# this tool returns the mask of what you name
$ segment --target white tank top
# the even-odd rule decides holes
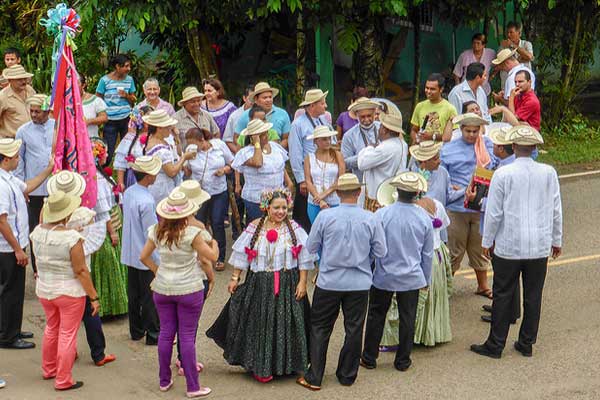
[[[334,185],[338,178],[339,167],[337,163],[328,163],[319,161],[314,153],[310,153],[309,157],[312,180],[317,192],[321,193]],[[329,206],[339,205],[340,201],[336,193],[335,192],[323,199]],[[311,204],[313,200],[312,195],[309,193],[308,200]]]

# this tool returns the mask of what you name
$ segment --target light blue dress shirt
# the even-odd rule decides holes
[[[14,175],[23,181],[27,181],[40,174],[47,167],[51,157],[55,120],[50,118],[43,124],[36,124],[32,121],[26,123],[17,130],[15,138],[23,141],[19,151],[20,160]],[[28,195],[33,196],[49,196],[46,187],[47,179],[35,190]]]
[[[401,291],[408,291],[423,288],[430,285],[433,253],[433,239],[434,231],[431,219],[422,208],[414,204],[397,202],[391,205],[381,208],[375,214],[383,225],[388,251],[386,256],[376,259],[376,265],[373,278],[373,285],[379,289],[396,292]]]
[[[375,257],[384,257],[387,252],[385,236],[381,222],[370,212],[355,205],[341,203],[339,207],[321,210],[312,226],[307,243],[308,251],[312,253],[321,252],[317,285],[321,289],[337,291],[354,291],[371,289],[372,280],[371,260]]]
[[[291,167],[297,183],[305,182],[304,169],[304,160],[307,155],[315,152],[316,148],[313,140],[308,140],[306,137],[312,134],[316,126],[323,125],[329,126],[323,116],[315,118],[310,117],[306,112],[293,121],[288,140],[289,154]]]
[[[466,80],[461,83],[452,89],[448,96],[448,100],[455,108],[458,115],[462,114],[462,110],[463,104],[469,101],[476,101],[482,113],[482,117],[491,123],[492,119],[489,113],[487,102],[487,96],[482,86],[479,86],[475,95]]]
[[[275,129],[281,138],[283,134],[289,134],[290,130],[291,122],[288,113],[283,109],[273,105],[271,111],[266,114],[266,120],[273,124],[273,129]],[[246,128],[249,122],[249,113],[250,109],[243,112],[236,125],[235,133],[240,134],[242,130]]]
[[[139,258],[146,241],[148,229],[153,225],[158,223],[155,208],[155,202],[154,198],[147,188],[136,183],[127,189],[123,196],[123,229],[122,233],[123,237],[121,252],[121,263],[128,266],[141,270],[149,270],[146,266],[142,264]],[[160,264],[158,253],[155,251],[152,255],[152,259],[156,264]]]
[[[363,172],[358,167],[358,155],[362,149],[366,147],[363,133],[367,142],[367,145],[371,143],[377,143],[378,139],[378,133],[380,125],[379,121],[375,121],[373,126],[368,131],[361,128],[359,123],[347,131],[344,135],[342,140],[341,149],[346,165],[346,171],[354,174],[358,177],[360,182],[362,182]]]
[[[451,184],[466,188],[470,182],[476,167],[476,159],[474,145],[467,143],[462,137],[458,139],[444,144],[441,151],[441,166],[445,168],[449,173]],[[453,201],[448,201],[446,205],[447,210],[458,212],[479,212],[464,208],[464,199],[460,197]],[[486,168],[489,169],[494,169],[497,164],[497,159],[493,154],[493,143],[489,138],[484,136],[485,145],[490,157],[491,161]]]

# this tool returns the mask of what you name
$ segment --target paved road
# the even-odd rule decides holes
[[[562,181],[565,228],[564,256],[550,267],[546,283],[540,332],[533,358],[525,358],[508,346],[501,360],[494,360],[477,356],[467,350],[470,344],[484,341],[489,326],[479,321],[480,309],[486,300],[474,295],[474,275],[466,269],[461,270],[455,281],[456,290],[452,300],[453,342],[432,349],[418,348],[413,353],[413,367],[405,373],[397,372],[392,366],[393,354],[382,354],[376,370],[362,370],[354,386],[345,388],[337,383],[334,373],[338,352],[341,346],[341,323],[337,324],[330,346],[329,362],[322,392],[312,393],[295,385],[293,378],[281,379],[265,385],[257,383],[241,370],[225,364],[218,348],[202,334],[216,317],[226,299],[225,285],[230,272],[219,273],[216,293],[207,303],[201,319],[197,346],[200,359],[208,366],[201,376],[201,382],[213,388],[212,399],[349,399],[392,398],[415,399],[600,399],[600,316],[600,303],[597,297],[600,272],[598,244],[600,240],[600,176],[588,178]],[[36,300],[29,275],[24,328],[35,332],[37,349],[25,351],[0,350],[0,376],[7,380],[8,386],[0,391],[0,399],[87,399],[91,400],[130,399],[178,399],[185,396],[185,383],[182,377],[175,378],[175,387],[165,394],[158,392],[156,348],[128,340],[127,321],[123,319],[106,322],[104,326],[110,352],[114,352],[118,358],[116,362],[101,368],[93,366],[89,358],[83,328],[79,336],[79,359],[74,368],[74,378],[85,381],[85,386],[76,393],[55,393],[51,382],[42,381],[40,367],[40,345],[44,320],[42,308]],[[517,327],[512,326],[508,344],[517,337]]]

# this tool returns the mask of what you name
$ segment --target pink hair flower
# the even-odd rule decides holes
[[[266,236],[267,240],[271,243],[274,243],[278,238],[278,234],[277,230],[273,229],[270,229],[270,230],[266,232]]]
[[[297,259],[303,247],[302,244],[300,244],[296,246],[292,246],[291,250],[293,258],[296,259]]]

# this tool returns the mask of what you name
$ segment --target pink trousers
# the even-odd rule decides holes
[[[72,386],[75,382],[72,377],[72,370],[77,350],[77,335],[81,322],[85,306],[85,297],[61,296],[51,300],[40,298],[40,302],[44,309],[46,316],[46,326],[44,332],[42,348],[42,364],[43,378],[48,379],[55,378],[55,388],[62,389]]]

